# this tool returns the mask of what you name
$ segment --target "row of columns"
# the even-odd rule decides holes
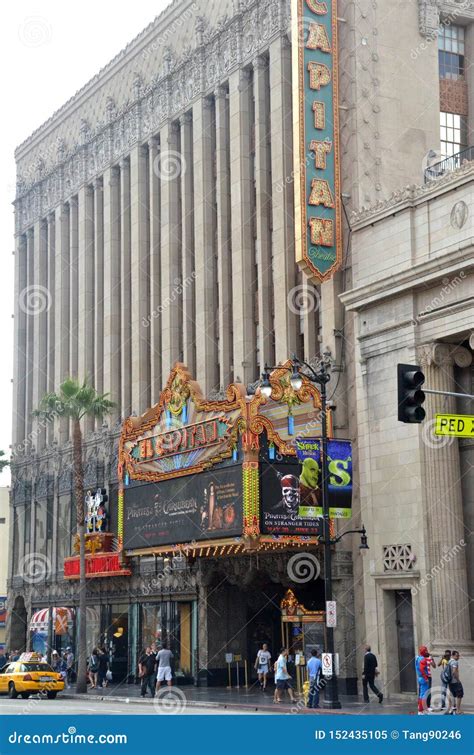
[[[51,299],[47,312],[32,316],[17,306],[14,443],[20,443],[32,429],[31,412],[46,391],[55,390],[66,375],[90,378],[98,391],[108,392],[118,406],[117,416],[144,412],[159,396],[173,363],[183,359],[205,391],[224,387],[237,377],[246,384],[256,379],[265,362],[277,363],[297,349],[300,324],[295,308],[287,306],[287,295],[300,279],[294,263],[290,49],[283,39],[271,43],[268,56],[257,58],[253,67],[230,74],[227,86],[218,88],[213,98],[202,98],[177,122],[168,123],[145,145],[136,145],[119,165],[110,167],[91,185],[83,186],[74,197],[17,239],[17,303],[22,290],[33,284],[48,291]],[[315,353],[315,313],[310,311],[303,328],[305,339],[304,357],[310,358]],[[41,447],[46,439],[42,429],[33,440]],[[59,441],[67,439],[67,425],[60,425]]]
[[[433,441],[429,440],[422,443],[425,505],[425,519],[427,530],[427,570],[432,576],[430,584],[432,590],[430,623],[433,633],[431,639],[437,650],[456,646],[461,649],[461,644],[469,644],[471,639],[469,607],[470,601],[467,581],[466,548],[467,536],[464,525],[459,444],[457,438],[446,438]],[[445,343],[434,343],[419,348],[419,359],[425,378],[425,384],[432,390],[442,391],[442,395],[427,394],[426,405],[426,417],[433,417],[437,414],[457,414],[456,397],[447,396],[445,392],[460,392],[455,380],[454,367],[468,368],[472,362],[472,354],[468,349]]]

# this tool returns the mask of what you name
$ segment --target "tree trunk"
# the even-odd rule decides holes
[[[84,491],[82,453],[82,434],[79,420],[73,420],[73,454],[74,476],[74,492],[76,503],[77,525],[80,547],[80,570],[79,593],[79,615],[77,645],[78,659],[76,692],[81,693],[87,693],[86,667],[87,659],[86,624],[86,577],[85,544],[84,497]]]

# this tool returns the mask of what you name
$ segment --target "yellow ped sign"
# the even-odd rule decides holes
[[[474,415],[451,415],[437,414],[435,417],[435,435],[466,437],[474,437]]]

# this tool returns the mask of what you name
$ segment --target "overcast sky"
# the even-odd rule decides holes
[[[0,362],[0,448],[8,453],[11,440],[13,337],[13,266],[14,232],[12,203],[15,191],[14,149],[84,84],[169,4],[169,0],[138,0],[134,2],[83,0],[77,5],[57,0],[18,0],[2,7],[2,43],[1,47],[3,91],[3,109],[1,142],[0,225],[2,257],[0,309],[2,340],[2,352]],[[9,484],[9,472],[4,472],[0,477],[0,485]]]

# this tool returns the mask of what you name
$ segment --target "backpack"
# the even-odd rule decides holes
[[[452,667],[450,663],[448,663],[441,673],[440,677],[443,684],[447,685],[451,683],[452,681]]]

